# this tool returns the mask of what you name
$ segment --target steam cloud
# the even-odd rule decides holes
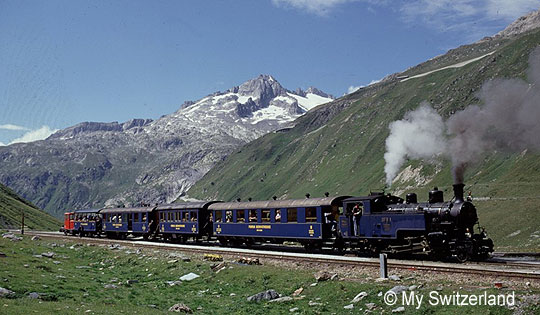
[[[427,102],[423,102],[418,109],[406,114],[403,120],[395,121],[390,124],[390,134],[386,141],[386,145],[387,151],[384,156],[386,162],[385,166],[386,180],[389,186],[395,177],[400,167],[407,157],[418,159],[428,159],[445,152],[446,148],[445,142],[440,140],[444,138],[445,125],[442,118],[435,110],[431,108]]]
[[[530,54],[528,77],[531,84],[519,79],[498,79],[486,82],[482,87],[478,95],[483,105],[472,105],[452,115],[444,124],[441,117],[427,105],[423,104],[416,110],[405,115],[404,119],[390,124],[390,134],[386,141],[385,168],[387,185],[391,184],[406,157],[424,159],[440,154],[450,157],[453,167],[454,183],[462,183],[467,166],[477,161],[487,152],[497,150],[508,152],[519,152],[527,149],[533,151],[540,151],[540,46]],[[444,137],[445,131],[449,137]]]

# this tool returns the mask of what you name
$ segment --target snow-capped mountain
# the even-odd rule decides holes
[[[271,75],[262,75],[224,92],[216,92],[197,101],[184,103],[178,111],[155,120],[147,119],[134,119],[124,123],[108,123],[86,122],[59,131],[43,141],[0,147],[0,181],[49,212],[62,211],[68,208],[78,208],[117,204],[169,202],[181,195],[214,165],[238,147],[269,132],[289,126],[294,120],[315,106],[331,101],[333,97],[314,88],[292,92],[284,88]]]
[[[155,132],[166,132],[172,128],[170,126],[177,124],[204,133],[214,133],[218,130],[231,137],[244,141],[251,141],[271,131],[284,127],[315,106],[332,101],[332,97],[312,87],[305,92],[299,89],[295,92],[291,92],[283,88],[271,75],[261,75],[256,78],[248,81],[239,86],[232,88],[225,92],[218,92],[208,96],[196,102],[189,102],[176,112],[164,117],[152,124],[147,130]]]

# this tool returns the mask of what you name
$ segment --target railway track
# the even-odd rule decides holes
[[[159,243],[135,240],[115,240],[103,238],[82,238],[49,232],[39,232],[29,231],[27,235],[37,235],[43,238],[67,240],[79,242],[103,244],[120,244],[124,246],[160,249],[180,250],[186,252],[201,254],[210,253],[238,258],[245,257],[264,259],[284,260],[295,262],[299,261],[316,264],[325,264],[358,267],[356,266],[379,268],[379,260],[375,258],[355,257],[324,254],[313,254],[294,252],[273,251],[253,249],[223,247],[165,243]],[[516,278],[540,281],[540,263],[528,261],[501,261],[473,262],[462,264],[458,264],[418,260],[406,260],[388,259],[388,268],[415,271],[420,271],[442,273],[453,273],[481,275],[502,278]]]

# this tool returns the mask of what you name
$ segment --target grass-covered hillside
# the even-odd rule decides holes
[[[24,211],[25,222],[25,228],[37,230],[58,230],[61,224],[61,222],[56,219],[27,201],[21,198],[10,189],[0,184],[0,228],[15,228],[20,229],[21,225],[22,214]]]
[[[384,164],[385,140],[389,134],[389,124],[426,101],[446,119],[455,112],[479,101],[476,96],[483,83],[492,78],[526,78],[529,53],[540,44],[540,29],[517,37],[491,40],[458,48],[410,69],[400,75],[415,75],[464,61],[493,52],[492,54],[462,67],[447,69],[401,82],[395,77],[362,89],[331,103],[320,106],[299,119],[291,130],[269,134],[245,146],[216,166],[188,192],[191,197],[227,200],[239,198],[268,199],[275,195],[281,198],[302,198],[308,192],[313,196],[321,196],[327,191],[334,195],[345,194],[360,195],[385,188]],[[525,151],[518,154],[505,154],[497,152],[487,154],[483,162],[468,169],[465,180],[467,190],[472,190],[480,213],[481,223],[486,226],[499,248],[538,250],[540,243],[540,213],[538,203],[540,199],[540,155]],[[412,160],[405,163],[391,189],[393,193],[402,195],[412,189],[420,192],[419,199],[426,200],[428,188],[436,186],[445,190],[446,198],[450,200],[452,179],[449,161],[440,160],[433,164]]]

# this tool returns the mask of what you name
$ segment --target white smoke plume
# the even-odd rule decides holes
[[[486,82],[482,87],[478,95],[482,105],[472,105],[452,115],[445,124],[437,113],[426,105],[422,105],[416,110],[407,114],[404,119],[390,124],[390,134],[386,141],[385,166],[386,180],[389,185],[395,177],[406,157],[424,159],[439,154],[444,154],[451,159],[453,166],[454,183],[463,183],[465,170],[467,166],[478,161],[482,156],[495,150],[510,152],[519,152],[526,149],[533,151],[540,151],[540,46],[530,54],[528,75],[529,83],[519,79],[498,79]],[[445,138],[445,130],[449,138]],[[424,145],[426,148],[415,147]]]
[[[444,140],[445,126],[441,116],[425,102],[420,107],[413,111],[406,114],[403,120],[395,121],[390,124],[390,134],[386,141],[385,165],[386,181],[389,186],[407,157],[418,159],[428,159],[433,158],[440,154],[445,152],[446,146]]]

